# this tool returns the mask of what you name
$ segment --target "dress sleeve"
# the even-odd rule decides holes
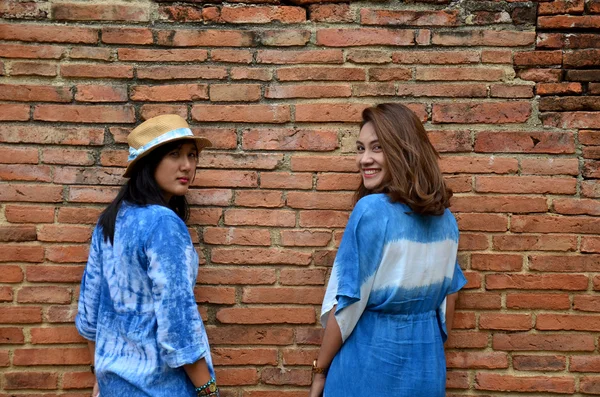
[[[98,312],[99,308],[102,274],[102,259],[100,251],[103,235],[98,225],[94,230],[91,241],[88,259],[81,283],[78,307],[78,312],[75,321],[76,327],[80,335],[89,340],[96,341],[96,331]]]
[[[467,282],[467,281],[459,265],[458,261],[456,261],[454,266],[454,270],[452,279],[449,286],[446,296],[452,294],[457,293]],[[445,297],[443,301],[439,307],[437,311],[438,320],[440,328],[442,332],[442,339],[444,343],[448,337],[448,332],[445,319],[446,313],[447,298]]]
[[[152,282],[152,291],[155,313],[157,320],[157,338],[161,356],[169,367],[175,368],[187,364],[193,363],[206,356],[209,352],[208,342],[205,335],[204,326],[199,314],[193,291],[197,274],[198,258],[185,224],[178,218],[174,216],[163,216],[155,224],[151,230],[145,248],[149,261],[148,274]]]
[[[326,326],[327,318],[333,307],[337,305],[335,315],[342,334],[343,342],[349,337],[366,307],[372,288],[376,271],[380,263],[384,247],[387,224],[387,218],[373,209],[366,206],[359,201],[351,215],[347,225],[338,251],[335,260],[322,306],[321,323]]]

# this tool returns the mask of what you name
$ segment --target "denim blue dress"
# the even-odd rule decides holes
[[[214,373],[207,337],[195,300],[193,291],[198,270],[198,257],[185,224],[171,209],[156,205],[140,206],[122,203],[116,220],[114,244],[104,241],[101,228],[97,226],[93,233],[88,261],[82,280],[76,326],[83,338],[96,342],[95,369],[101,396],[117,396],[188,397],[195,396],[195,388],[181,366],[205,358],[213,377]]]
[[[467,283],[456,260],[459,234],[455,219],[448,209],[442,216],[417,215],[407,205],[391,202],[386,194],[373,194],[360,199],[352,213],[344,233],[334,264],[322,307],[321,322],[325,325],[330,312],[336,304],[335,317],[342,333],[343,345],[331,363],[325,384],[324,397],[370,396],[416,397],[445,397],[446,368],[443,344],[447,337],[445,322],[446,296],[456,292]]]

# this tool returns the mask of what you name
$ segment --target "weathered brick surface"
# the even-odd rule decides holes
[[[454,330],[447,344],[449,396],[532,395],[600,395],[598,348],[600,289],[600,34],[600,0],[498,0],[494,2],[434,0],[395,1],[289,0],[98,2],[8,0],[0,4],[0,390],[0,395],[88,395],[94,378],[80,368],[90,361],[83,341],[73,326],[80,280],[86,259],[91,231],[103,206],[116,195],[126,161],[126,135],[134,124],[168,111],[186,117],[196,134],[208,136],[215,146],[202,152],[198,175],[188,196],[192,206],[189,230],[202,256],[195,294],[207,328],[225,397],[298,397],[306,394],[311,365],[322,336],[318,313],[327,278],[352,206],[352,192],[359,181],[352,152],[362,109],[375,103],[397,101],[407,105],[420,117],[441,157],[440,166],[454,192],[452,207],[461,229],[459,261],[469,282],[459,297]]]

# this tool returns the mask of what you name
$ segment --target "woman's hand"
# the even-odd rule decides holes
[[[97,381],[96,380],[93,387],[92,396],[93,397],[98,397],[99,395],[99,386]]]
[[[314,374],[312,383],[311,388],[309,393],[309,397],[322,397],[326,379],[325,375],[316,373],[318,374]]]

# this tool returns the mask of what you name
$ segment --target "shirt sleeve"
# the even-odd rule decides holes
[[[466,286],[467,281],[459,265],[458,261],[456,261],[454,266],[454,270],[452,279],[449,286],[446,296],[452,294],[457,293],[465,284]],[[447,303],[447,298],[445,297],[443,301],[439,307],[437,311],[438,320],[440,328],[442,332],[442,339],[445,343],[448,337],[448,332],[445,319]]]
[[[333,306],[337,305],[335,316],[341,331],[343,342],[349,337],[365,309],[372,289],[375,276],[383,253],[387,224],[387,218],[370,207],[360,200],[351,215],[347,225],[339,248],[336,256],[323,303],[321,315],[321,323],[326,326],[327,318]]]
[[[78,312],[75,321],[76,327],[80,335],[85,338],[92,341],[96,341],[96,330],[100,298],[102,274],[102,259],[100,251],[103,235],[98,225],[94,230],[91,241],[88,259],[82,279],[81,283],[78,307]]]
[[[152,290],[155,312],[157,320],[157,338],[161,356],[169,367],[175,368],[187,364],[193,363],[206,356],[209,352],[204,326],[199,314],[193,291],[197,274],[198,258],[185,224],[178,218],[171,216],[162,216],[152,229],[146,244],[146,253],[149,260],[148,274],[152,282]]]

